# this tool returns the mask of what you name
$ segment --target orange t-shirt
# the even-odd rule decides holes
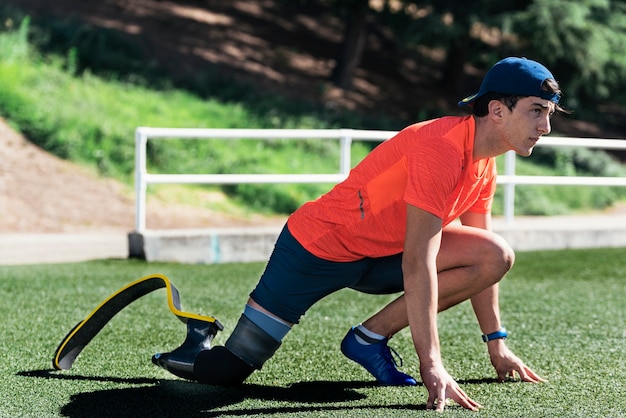
[[[293,236],[312,254],[330,261],[352,261],[368,257],[379,257],[402,253],[405,239],[407,203],[427,211],[442,219],[444,227],[465,212],[490,213],[495,190],[496,170],[494,157],[474,162],[472,157],[474,140],[475,124],[473,116],[461,117],[446,117],[411,125],[378,146],[353,169],[346,180],[338,184],[330,191],[316,200],[305,204],[291,215],[288,221],[288,227]]]

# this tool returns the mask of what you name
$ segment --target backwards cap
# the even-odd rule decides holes
[[[497,62],[487,73],[482,82],[479,92],[465,98],[458,103],[459,106],[464,106],[472,103],[477,99],[485,94],[490,92],[523,96],[533,96],[540,97],[558,104],[560,98],[560,94],[549,92],[541,89],[543,82],[547,79],[554,79],[552,73],[543,65],[535,61],[524,58],[510,57]]]

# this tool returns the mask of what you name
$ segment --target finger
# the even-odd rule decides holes
[[[426,407],[427,410],[434,409],[434,404],[436,397],[436,396],[433,391],[429,391],[429,394],[427,402]]]
[[[536,382],[536,380],[532,378],[530,374],[526,371],[530,370],[528,369],[524,366],[521,366],[518,370],[519,376],[520,374],[520,379],[525,382]]]
[[[463,390],[459,388],[459,389],[461,393],[467,400],[469,404],[475,408],[483,408],[483,406],[469,397]]]
[[[464,390],[459,387],[458,390],[459,394],[463,397],[461,398],[464,399],[472,406],[482,408],[482,405],[479,404],[470,398]]]
[[[482,405],[470,398],[459,388],[457,393],[451,394],[450,398],[458,404],[464,408],[474,411],[478,411],[479,408],[482,408]]]
[[[463,399],[455,400],[455,402],[464,408],[475,412],[477,411],[481,408],[483,408],[483,406],[477,402],[470,398],[465,398]]]
[[[482,405],[470,398],[468,398],[468,401],[472,407],[471,408],[467,408],[473,411],[477,411],[483,407]]]
[[[525,366],[519,371],[518,372],[522,381],[535,383],[544,382],[545,380],[539,376],[532,370]]]
[[[437,404],[436,411],[439,412],[443,412],[445,405],[446,397],[445,388],[441,387],[438,391],[437,400]]]
[[[457,389],[458,393],[464,397],[469,399],[469,397],[466,393],[462,388],[458,387]]]
[[[529,368],[525,368],[527,369],[527,373],[537,382],[544,382],[547,381],[538,375],[532,370]]]
[[[504,372],[498,372],[498,382],[500,382],[501,383],[506,381],[506,377],[507,373],[506,371]]]

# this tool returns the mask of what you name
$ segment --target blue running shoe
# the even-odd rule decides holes
[[[344,338],[341,344],[341,350],[344,355],[362,366],[375,377],[378,383],[388,386],[415,386],[417,383],[413,377],[397,370],[397,364],[392,355],[392,351],[397,355],[397,353],[387,345],[388,341],[386,338],[380,342],[368,345],[364,345],[358,342],[356,338],[357,332],[353,326]]]

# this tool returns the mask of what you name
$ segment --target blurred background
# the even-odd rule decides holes
[[[486,70],[504,56],[524,56],[541,62],[553,71],[564,92],[563,105],[573,113],[554,117],[553,135],[608,138],[626,138],[626,4],[620,0],[431,1],[371,0],[273,0],[251,1],[189,0],[181,1],[141,0],[1,0],[0,7],[0,115],[9,126],[41,150],[81,167],[96,177],[116,181],[119,205],[132,205],[134,154],[133,134],[136,126],[232,128],[341,128],[398,130],[418,120],[466,112],[456,106],[458,100],[476,91]],[[150,171],[195,173],[320,172],[336,171],[338,151],[334,145],[312,141],[243,141],[239,144],[200,141],[194,143],[174,140],[149,143]],[[328,185],[242,185],[217,187],[154,186],[149,195],[163,208],[179,205],[204,211],[179,216],[176,222],[183,223],[191,217],[204,224],[223,212],[240,219],[251,219],[252,213],[270,217],[285,214],[328,189]],[[547,215],[605,210],[621,206],[626,198],[626,191],[619,187],[531,186],[516,188],[516,214]],[[624,153],[538,147],[532,157],[518,163],[518,174],[625,176]],[[42,206],[32,192],[29,198],[10,185],[11,175],[18,167],[0,169],[4,177],[5,213],[14,213],[0,222],[0,231],[25,229],[35,221],[25,219],[27,209]],[[125,226],[133,214],[125,208],[116,209],[111,195],[100,197],[112,206],[106,212]],[[354,145],[354,163],[371,150],[371,144]],[[82,202],[73,206],[87,207],[98,198],[96,190]],[[81,223],[94,222],[98,210],[94,205]],[[176,214],[165,213],[152,221],[165,223]],[[47,228],[52,230],[63,222],[60,217]],[[7,207],[20,199],[21,210]]]

